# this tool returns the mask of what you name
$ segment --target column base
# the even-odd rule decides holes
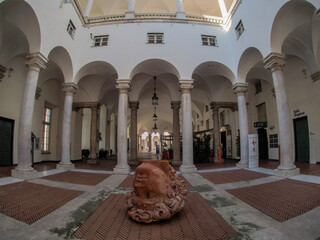
[[[244,168],[248,168],[248,163],[242,163],[240,162],[236,164],[236,167],[243,169]]]
[[[134,19],[135,17],[135,12],[133,11],[127,11],[129,12],[125,12],[125,18],[128,19]]]
[[[117,166],[113,169],[113,173],[116,175],[127,175],[129,174],[131,170],[129,166]]]
[[[179,170],[181,173],[182,174],[188,174],[195,173],[197,172],[197,168],[193,165],[187,166],[181,165],[179,169]]]
[[[88,159],[87,162],[87,164],[94,164],[98,165],[99,163],[99,159]]]
[[[17,178],[25,180],[30,180],[38,178],[38,171],[31,169],[33,170],[28,170],[26,171],[22,170],[12,169],[11,174],[11,176]]]
[[[286,178],[291,177],[297,175],[301,174],[300,173],[300,169],[299,168],[289,169],[279,169],[279,168],[274,170],[274,176],[284,177]]]
[[[62,164],[60,163],[56,165],[56,169],[61,170],[70,170],[75,169],[75,165],[71,163],[69,164]]]

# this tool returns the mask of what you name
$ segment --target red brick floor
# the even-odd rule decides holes
[[[271,176],[269,175],[257,172],[241,169],[237,170],[223,171],[216,172],[212,172],[200,173],[200,175],[207,179],[215,184],[221,184],[235,182],[251,180]]]
[[[69,190],[58,188],[41,185],[28,182],[21,182],[5,185],[0,187],[0,212],[6,215],[15,219],[26,223],[31,224],[52,212],[74,198],[78,196],[82,193],[81,191]]]
[[[179,240],[186,239],[220,239],[233,237],[238,235],[227,222],[205,201],[199,193],[189,193],[186,198],[185,207],[171,219],[167,221],[156,222],[149,224],[138,223],[128,218],[126,211],[125,195],[115,194],[110,196],[78,229],[73,236],[77,238],[90,240],[107,239],[131,239],[135,240],[144,239],[150,239],[154,240],[163,239],[175,239]]]
[[[42,178],[45,179],[55,181],[71,183],[77,184],[90,185],[95,185],[102,181],[111,175],[111,174],[90,173],[85,172],[67,171],[68,172],[64,172],[44,177]]]
[[[287,179],[284,180],[247,187],[227,190],[231,194],[266,214],[279,221],[282,222],[300,215],[320,205],[320,185],[318,184],[309,183]]]

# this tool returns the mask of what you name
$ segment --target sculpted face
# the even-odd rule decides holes
[[[167,175],[159,168],[149,163],[147,163],[139,166],[136,170],[133,184],[134,188],[135,196],[134,200],[139,208],[141,208],[149,210],[153,209],[156,203],[163,203],[165,198],[167,194],[167,188],[169,183],[169,179]]]
[[[168,164],[168,161],[153,160],[145,160],[138,166],[135,172],[133,183],[134,191],[127,194],[127,215],[136,221],[141,222],[148,223],[165,219],[169,219],[183,208],[185,195],[187,194],[186,186],[183,180],[176,174],[174,169]]]

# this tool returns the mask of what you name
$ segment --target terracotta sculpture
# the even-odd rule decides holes
[[[185,183],[176,173],[174,169],[170,166],[168,161],[160,160],[146,160],[138,162],[141,164],[136,169],[133,182],[134,191],[128,194],[127,195],[127,212],[129,217],[136,221],[140,222],[149,223],[160,220],[169,219],[176,213],[180,211],[184,206],[184,201],[187,191]]]

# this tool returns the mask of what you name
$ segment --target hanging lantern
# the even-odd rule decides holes
[[[156,76],[154,76],[154,92],[152,98],[152,105],[154,106],[158,105],[158,98],[156,92]]]

